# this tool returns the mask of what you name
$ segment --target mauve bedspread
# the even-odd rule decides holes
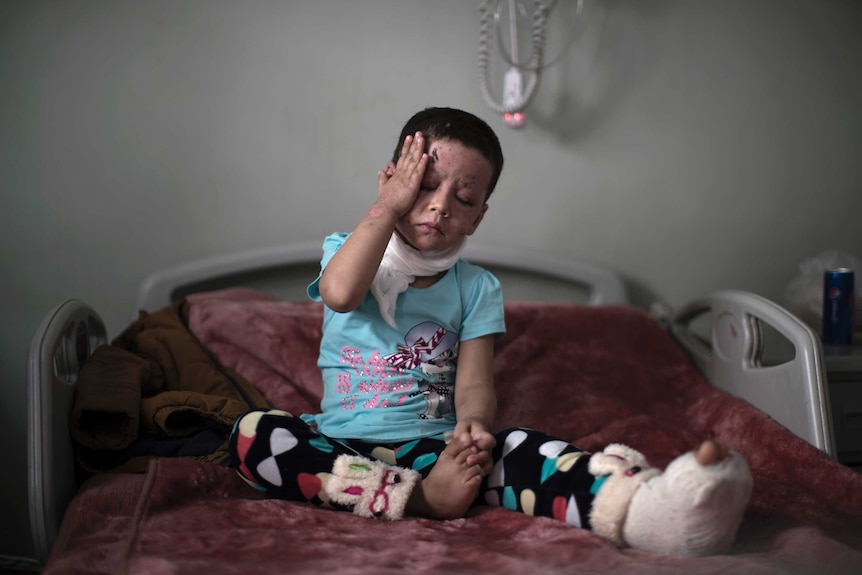
[[[89,479],[70,506],[44,574],[101,573],[342,573],[346,574],[433,573],[555,574],[560,573],[801,573],[862,573],[862,476],[836,463],[749,405],[713,388],[703,380],[666,333],[642,311],[631,307],[587,307],[559,304],[508,303],[506,335],[498,340],[494,367],[500,405],[497,426],[520,425],[544,430],[592,451],[612,442],[624,442],[639,450],[660,467],[706,438],[722,440],[747,457],[756,481],[751,502],[731,555],[702,558],[661,556],[630,549],[619,549],[597,536],[550,519],[530,517],[503,509],[475,508],[467,518],[451,521],[412,519],[389,523],[267,498],[244,484],[231,470],[191,459],[154,459],[145,475],[103,475]],[[322,311],[319,304],[281,302],[251,290],[227,290],[189,296],[190,329],[221,362],[255,383],[273,405],[296,413],[316,410],[321,386],[316,364]]]

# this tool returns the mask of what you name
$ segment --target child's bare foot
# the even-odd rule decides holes
[[[463,517],[474,501],[483,478],[480,465],[471,465],[467,463],[468,456],[475,453],[471,445],[456,437],[452,439],[441,454],[428,476],[414,488],[407,505],[406,514],[437,519],[451,519]]]

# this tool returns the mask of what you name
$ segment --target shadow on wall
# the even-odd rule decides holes
[[[636,53],[629,50],[630,43],[625,38],[639,35],[632,32],[632,26],[643,27],[667,4],[646,0],[635,2],[617,0],[587,1],[583,16],[574,16],[574,3],[558,6],[555,11],[567,26],[576,26],[574,34],[579,35],[566,49],[559,62],[545,69],[546,76],[541,80],[548,85],[543,89],[540,83],[536,100],[529,110],[529,120],[534,126],[551,135],[559,142],[567,143],[588,136],[609,117],[614,115],[617,105],[652,67],[649,61],[655,58],[655,51],[646,46],[640,46]],[[544,55],[548,64],[559,57],[564,43],[569,42],[568,31],[559,27],[550,32],[566,39],[559,41],[560,49],[550,44]],[[551,94],[546,100],[541,96]]]

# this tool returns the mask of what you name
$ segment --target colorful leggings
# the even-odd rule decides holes
[[[250,484],[279,498],[323,505],[325,501],[319,496],[338,455],[356,455],[416,471],[423,477],[427,476],[446,444],[443,436],[425,438],[394,444],[374,444],[356,440],[333,439],[320,434],[299,418],[282,411],[251,411],[238,420],[231,435],[230,446],[232,464]],[[492,453],[494,469],[483,483],[475,503],[506,507],[532,515],[551,517],[579,527],[590,528],[589,514],[597,485],[594,477],[587,470],[590,455],[570,444],[534,430],[515,428],[495,433],[497,444]],[[350,506],[328,503],[332,507],[349,510]]]

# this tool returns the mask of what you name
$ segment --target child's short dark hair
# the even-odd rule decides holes
[[[491,195],[502,171],[504,161],[501,147],[497,136],[488,124],[472,114],[455,108],[433,107],[422,110],[409,119],[403,128],[392,159],[396,164],[400,156],[403,143],[406,136],[421,131],[427,140],[449,139],[480,152],[488,161],[492,168],[492,175],[485,200]]]

